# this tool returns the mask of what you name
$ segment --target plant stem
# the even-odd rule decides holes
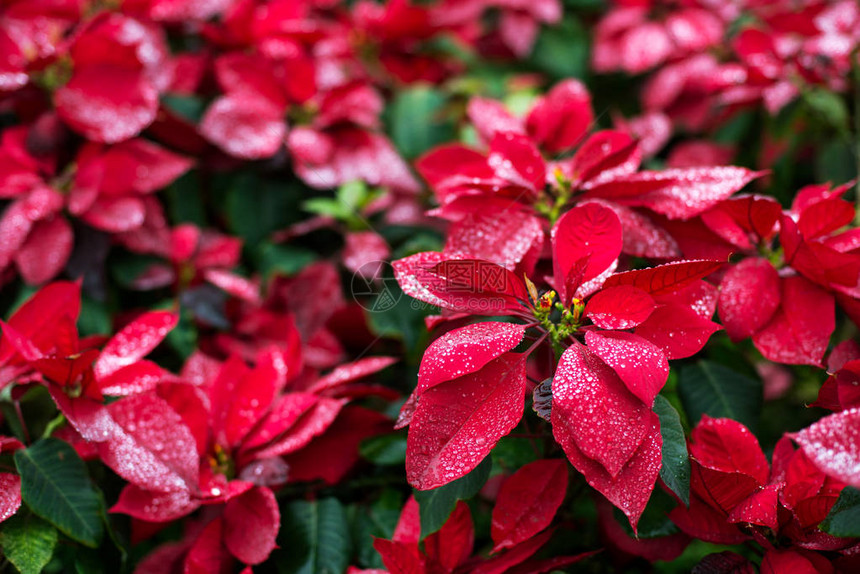
[[[49,421],[43,433],[41,438],[47,438],[51,436],[51,434],[65,422],[65,416],[61,411],[56,417]]]

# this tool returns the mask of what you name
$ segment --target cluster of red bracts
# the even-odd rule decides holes
[[[191,156],[223,169],[232,159],[259,160],[289,153],[295,173],[309,186],[323,189],[358,180],[389,189],[389,205],[402,195],[412,203],[420,185],[381,129],[382,90],[394,82],[439,81],[456,71],[456,62],[432,49],[432,41],[446,34],[475,49],[496,37],[503,55],[520,55],[531,47],[540,23],[557,21],[561,14],[557,0],[534,2],[473,0],[453,10],[443,5],[425,7],[398,0],[382,7],[366,0],[349,9],[327,0],[258,2],[252,1],[126,1],[116,8],[93,9],[83,0],[57,3],[27,0],[7,3],[0,12],[0,109],[14,112],[25,124],[5,131],[0,144],[0,199],[13,199],[0,217],[0,269],[6,282],[17,272],[30,284],[41,284],[57,276],[68,262],[75,239],[70,218],[107,233],[132,250],[176,260],[183,258],[154,194],[192,167]],[[213,99],[196,125],[164,104],[164,98],[193,95]],[[184,35],[206,48],[175,52],[168,42]],[[480,24],[483,13],[492,9],[503,14],[499,29]],[[78,135],[87,141],[72,158],[67,149]],[[139,138],[143,133],[175,151]],[[155,281],[170,281],[165,271]],[[152,277],[143,277],[142,284],[152,285]],[[222,275],[218,286],[232,282]]]
[[[537,330],[548,329],[541,337],[563,351],[552,381],[552,411],[542,415],[553,423],[553,433],[573,465],[587,477],[588,482],[624,510],[634,524],[643,511],[660,468],[660,431],[651,405],[668,377],[668,360],[694,355],[719,326],[710,321],[716,302],[716,290],[700,279],[721,267],[720,261],[683,261],[649,269],[607,275],[606,270],[614,266],[622,247],[622,226],[612,210],[597,203],[583,203],[564,214],[552,229],[553,284],[563,286],[556,291],[535,298],[527,284],[505,268],[483,260],[445,259],[443,254],[421,253],[394,263],[398,279],[409,295],[451,311],[468,314],[521,315]],[[410,422],[410,441],[407,453],[407,475],[411,484],[422,489],[438,487],[469,472],[520,422],[527,385],[526,367],[527,353],[512,352],[525,337],[529,325],[493,322],[472,324],[446,333],[429,346],[422,361],[418,384],[400,420]],[[558,292],[563,310],[562,329],[554,329],[541,307],[552,301]],[[504,301],[507,307],[490,306],[482,313],[479,299]],[[503,279],[492,284],[475,282],[498,277]],[[455,396],[468,399],[457,402],[457,409],[450,406]],[[477,270],[473,276],[461,272],[464,268]]]
[[[386,356],[347,362],[343,341],[327,324],[345,306],[336,266],[320,261],[291,278],[276,277],[267,283],[237,274],[243,244],[238,238],[188,223],[171,226],[157,193],[197,166],[223,172],[250,160],[291,161],[294,173],[310,187],[325,189],[358,180],[387,192],[371,209],[416,212],[419,182],[382,130],[383,93],[398,83],[443,80],[459,70],[461,63],[433,46],[441,36],[452,37],[463,46],[503,59],[527,54],[541,25],[561,18],[559,1],[474,0],[429,6],[398,0],[389,3],[275,0],[136,0],[117,3],[26,0],[6,2],[0,10],[0,111],[16,116],[19,125],[2,130],[0,157],[0,286],[21,278],[26,284],[43,287],[1,325],[0,384],[19,398],[36,384],[45,386],[67,424],[54,431],[87,459],[99,459],[128,483],[112,511],[133,516],[133,539],[140,541],[174,521],[183,520],[186,536],[179,542],[160,547],[137,566],[140,572],[205,571],[263,563],[274,547],[281,520],[273,491],[289,482],[339,483],[358,461],[358,444],[365,438],[391,429],[390,419],[353,401],[372,396],[394,401],[395,391],[363,381],[394,361]],[[68,270],[82,232],[101,234],[129,251],[156,259],[129,282],[137,290],[169,288],[177,298],[207,282],[231,296],[230,329],[205,338],[177,375],[146,359],[178,323],[178,309],[131,314],[112,337],[79,337],[76,325],[81,311],[81,282],[50,282]],[[373,231],[348,231],[341,260],[349,270],[389,256],[388,244]],[[1,521],[13,515],[21,505],[19,476],[3,472]],[[165,102],[190,95],[208,103],[193,122]],[[2,453],[25,447],[18,440],[2,438]],[[499,15],[497,26],[483,19],[488,10]],[[300,224],[283,235],[303,233]]]
[[[433,213],[452,221],[443,252],[422,252],[394,262],[395,275],[406,294],[442,309],[442,315],[427,325],[459,324],[477,315],[508,317],[500,322],[477,322],[447,330],[425,352],[414,392],[402,410],[398,425],[410,425],[406,465],[408,482],[419,490],[436,488],[468,474],[522,421],[525,397],[533,394],[533,409],[552,425],[552,436],[587,483],[627,515],[634,530],[656,485],[662,464],[660,420],[651,407],[669,375],[669,361],[694,356],[721,326],[711,320],[716,311],[731,340],[750,338],[767,359],[779,363],[821,366],[835,327],[835,304],[857,321],[860,254],[854,241],[854,206],[841,198],[849,186],[814,185],[799,191],[789,211],[767,196],[733,195],[759,174],[732,167],[680,167],[657,172],[638,171],[642,151],[626,132],[589,131],[593,116],[585,87],[567,80],[536,101],[523,121],[512,117],[498,101],[472,100],[468,114],[488,150],[453,145],[434,149],[416,163],[441,204]],[[857,485],[858,448],[855,411],[844,410],[791,437],[802,449],[795,452],[788,437],[779,445],[772,474],[752,434],[735,421],[704,419],[693,433],[690,446],[693,474],[691,502],[669,516],[689,536],[725,545],[753,538],[769,550],[765,562],[795,563],[827,560],[805,550],[786,555],[769,541],[787,535],[800,549],[853,552],[855,541],[830,537],[817,529],[846,483]],[[856,404],[854,346],[841,351],[841,365],[822,390],[822,403],[840,411]],[[753,441],[745,460],[755,460],[748,469],[735,459],[740,440]],[[631,256],[648,258],[658,266],[625,271]],[[625,551],[648,557],[647,544],[632,542]],[[546,347],[554,350],[555,360],[546,367]],[[565,160],[546,157],[575,149]]]
[[[111,338],[78,339],[75,326],[80,310],[80,284],[56,281],[40,290],[3,324],[0,346],[0,370],[3,386],[16,382],[16,393],[38,383],[45,386],[69,425],[56,431],[86,458],[97,458],[128,482],[111,511],[133,516],[133,535],[140,540],[205,506],[211,510],[189,525],[184,540],[161,547],[139,565],[139,571],[170,571],[174,565],[217,564],[229,568],[234,559],[251,565],[263,562],[274,548],[281,517],[272,490],[290,482],[321,479],[330,484],[338,483],[358,460],[358,442],[369,436],[385,432],[392,424],[384,415],[350,403],[353,398],[374,394],[391,399],[391,390],[359,382],[394,362],[390,357],[374,357],[340,365],[325,375],[305,363],[304,352],[314,348],[301,342],[302,334],[286,315],[292,335],[276,344],[259,346],[250,367],[227,340],[222,346],[233,351],[222,360],[199,352],[192,355],[177,375],[143,358],[175,327],[178,317],[173,311],[155,311],[136,316]],[[12,515],[21,503],[18,476],[4,473],[3,518]],[[23,447],[14,439],[4,439],[4,451]]]
[[[632,74],[651,73],[640,95],[645,115],[660,124],[667,121],[697,131],[715,126],[740,110],[761,104],[773,115],[807,91],[818,86],[837,92],[846,91],[850,72],[860,40],[860,11],[856,2],[816,0],[793,3],[749,0],[727,3],[698,0],[676,2],[619,0],[597,25],[591,66],[598,72],[624,71]]]
[[[159,546],[137,564],[137,572],[222,572],[263,563],[275,549],[281,518],[276,492],[292,483],[338,484],[357,466],[361,440],[408,426],[405,477],[417,491],[440,488],[473,472],[534,410],[556,449],[486,485],[481,499],[493,502],[490,555],[476,547],[472,510],[461,500],[438,531],[422,534],[418,495],[408,498],[392,537],[373,542],[391,574],[532,573],[568,567],[592,553],[540,558],[554,534],[573,474],[592,487],[606,546],[651,560],[673,560],[693,538],[717,544],[749,543],[762,551],[762,572],[829,572],[857,567],[858,540],[831,536],[818,528],[846,487],[860,487],[860,346],[834,338],[838,315],[860,325],[860,234],[846,183],[810,185],[798,190],[790,207],[743,189],[767,172],[725,165],[732,150],[709,142],[682,142],[661,162],[646,163],[678,132],[712,131],[739,112],[760,105],[773,116],[802,95],[845,92],[860,42],[860,9],[855,1],[739,2],[617,0],[597,24],[592,52],[593,71],[646,74],[639,117],[614,119],[615,129],[600,129],[587,87],[575,79],[562,80],[518,114],[488,97],[471,97],[461,108],[475,138],[434,148],[409,166],[384,131],[385,103],[406,84],[450,80],[466,66],[445,41],[487,58],[525,57],[536,42],[539,27],[562,19],[561,0],[340,1],[336,0],[9,0],[0,9],[0,201],[0,287],[17,280],[40,289],[0,325],[0,387],[14,403],[32,389],[44,386],[65,423],[49,432],[112,470],[125,484],[111,512],[130,516],[134,544],[178,521],[182,538]],[[396,421],[358,401],[368,397],[390,406],[401,394],[371,381],[397,359],[385,356],[348,361],[348,331],[365,331],[365,317],[345,303],[336,264],[316,261],[291,277],[241,276],[243,241],[216,229],[170,223],[159,192],[197,168],[216,176],[251,165],[291,171],[306,187],[325,190],[358,182],[377,189],[354,212],[408,225],[434,216],[446,235],[442,251],[413,253],[393,263],[403,293],[442,310],[426,321],[435,338],[423,354],[417,382]],[[687,440],[691,470],[689,502],[663,481],[663,429],[654,404],[670,377],[670,362],[695,357],[719,329],[773,363],[827,368],[815,405],[833,413],[780,440],[768,461],[754,435],[737,421],[702,417]],[[55,280],[72,269],[74,253],[92,233],[148,260],[128,284],[139,291],[167,289],[175,306],[119,315],[113,336],[79,336],[81,282]],[[227,296],[228,327],[206,330],[182,368],[168,370],[148,358],[178,325],[183,294],[212,285]],[[373,279],[392,250],[380,234],[322,216],[300,221],[271,239],[289,240],[329,226],[345,236],[338,264]],[[634,538],[644,512],[661,487],[674,498],[669,518],[680,531],[662,540]],[[0,522],[12,517],[22,505],[20,476],[0,471]],[[726,552],[718,558],[742,573],[754,568],[747,558]],[[16,438],[0,437],[0,455],[28,447]],[[168,103],[184,97],[201,106],[188,114]],[[426,182],[436,206],[425,215],[420,193]],[[614,518],[612,505],[627,515],[634,537]]]

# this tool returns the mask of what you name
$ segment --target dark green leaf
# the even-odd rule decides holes
[[[279,274],[294,275],[315,260],[316,256],[312,251],[300,247],[262,242],[256,252],[257,267],[262,274],[267,277],[273,274]]]
[[[0,404],[0,415],[8,426],[13,436],[22,442],[26,442],[28,439],[28,435],[19,419],[13,402],[4,400]],[[11,390],[11,385],[5,388]]]
[[[246,247],[254,246],[273,232],[285,228],[299,216],[297,207],[298,194],[291,186],[280,182],[244,174],[234,180],[226,196],[226,212],[232,231],[241,237],[245,242]]]
[[[81,297],[81,311],[77,323],[80,336],[101,335],[110,333],[112,327],[111,318],[105,303],[100,303],[85,295]]]
[[[191,170],[165,189],[165,193],[171,221],[173,224],[184,223],[192,223],[200,227],[206,227],[206,212],[199,172]]]
[[[98,551],[87,549],[81,551],[75,552],[74,565],[76,574],[104,574],[111,572],[111,568],[106,565],[102,557]]]
[[[279,545],[285,550],[278,552],[275,563],[282,574],[341,574],[348,567],[352,550],[352,545],[349,528],[344,508],[338,500],[333,498],[327,498],[316,501],[299,500],[291,502],[282,510],[282,524],[279,535]]]
[[[423,342],[427,336],[427,332],[424,317],[434,312],[436,308],[405,296],[393,277],[385,277],[378,292],[365,296],[353,286],[353,294],[365,310],[369,328],[375,335],[402,340],[411,361],[415,358],[419,359],[423,351]]]
[[[487,457],[473,470],[468,474],[450,483],[435,489],[424,491],[415,491],[414,496],[419,505],[419,509],[422,539],[427,536],[439,530],[444,524],[454,509],[458,500],[466,500],[478,493],[489,477],[492,466],[491,457]]]
[[[679,380],[678,391],[689,421],[693,425],[697,424],[703,413],[715,418],[724,417],[734,419],[752,429],[756,426],[763,399],[762,381],[744,376],[720,364],[704,360],[681,369]]]
[[[184,359],[190,356],[197,347],[198,337],[197,327],[191,309],[186,306],[180,308],[179,320],[175,328],[168,332],[166,339],[167,344],[172,348]]]
[[[684,432],[678,413],[664,396],[657,395],[653,407],[660,420],[662,440],[662,464],[660,472],[660,477],[669,489],[673,491],[685,504],[689,506],[690,476],[690,465]]]
[[[113,278],[122,286],[128,287],[150,267],[154,264],[164,264],[164,262],[156,257],[150,256],[127,253],[123,253],[115,257],[111,258],[108,267]]]
[[[376,501],[369,505],[353,505],[350,509],[352,528],[352,538],[356,546],[355,552],[359,565],[365,568],[378,568],[383,569],[384,565],[379,554],[373,547],[373,537],[391,539],[399,519],[404,502],[402,494],[395,489],[384,489]]]
[[[837,137],[821,145],[815,159],[815,169],[816,181],[827,181],[839,184],[849,181],[857,177],[857,165],[855,161],[853,147],[851,142]]]
[[[744,112],[733,115],[731,118],[720,124],[713,138],[717,143],[734,144],[740,141],[750,133],[754,129],[755,119],[755,114],[752,112]]]
[[[202,99],[195,96],[189,96],[173,94],[168,94],[161,97],[162,103],[169,109],[183,118],[194,124],[198,124],[203,115],[206,105]]]
[[[393,239],[391,231],[395,228],[402,235],[403,227],[394,228],[388,227],[382,230],[383,237],[392,245],[396,242],[403,241],[394,251],[391,260],[397,259],[421,252],[426,251],[441,251],[443,247],[444,243],[440,235],[422,230],[411,229],[410,235],[405,238],[400,237]]]
[[[516,437],[506,436],[501,439],[493,449],[491,453],[493,464],[492,475],[500,473],[510,473],[539,458],[539,454],[535,450],[535,443],[531,439],[523,437]]]
[[[847,106],[842,96],[832,91],[825,89],[816,89],[808,91],[803,94],[803,99],[812,110],[817,119],[822,119],[834,128],[840,131],[846,131],[849,120],[849,114]]]
[[[58,537],[56,528],[34,514],[27,512],[20,512],[3,523],[0,533],[0,539],[5,557],[23,574],[39,574],[51,559]]]
[[[401,465],[405,463],[406,447],[406,436],[402,434],[381,435],[364,440],[360,446],[360,452],[363,458],[377,465]]]
[[[837,501],[834,505],[825,519],[820,525],[820,529],[834,536],[841,537],[860,537],[860,490],[850,487],[845,487],[842,491]]]
[[[15,452],[14,459],[21,478],[21,492],[23,500],[33,512],[50,522],[70,538],[92,547],[97,546],[103,534],[102,509],[100,499],[90,481],[85,465],[72,447],[62,440],[49,438],[38,441],[29,448]]]
[[[392,259],[397,259],[423,251],[441,251],[445,240],[438,230],[429,229],[424,227],[420,227],[401,225],[388,225],[378,230],[383,237],[393,248]]]
[[[582,78],[588,70],[589,48],[590,42],[589,37],[579,20],[569,15],[558,25],[550,27],[545,27],[541,30],[531,56],[531,62],[544,72],[557,78],[576,77]]]
[[[597,11],[604,10],[606,4],[605,0],[564,0],[565,7],[583,11]]]
[[[426,86],[420,86],[400,92],[390,106],[389,125],[392,140],[404,157],[408,159],[415,158],[437,145],[454,139],[454,125],[444,116],[445,97],[441,92]]]
[[[616,521],[631,538],[648,539],[660,538],[671,535],[679,531],[678,527],[669,519],[668,515],[671,510],[677,506],[677,502],[663,489],[655,488],[651,495],[644,511],[637,525],[637,534],[634,534],[629,521],[617,507],[613,511]]]
[[[22,305],[38,291],[38,287],[27,285],[26,283],[22,283],[20,287],[17,291],[8,308],[5,312],[4,315],[8,316],[19,310]],[[7,297],[10,293],[6,293]]]

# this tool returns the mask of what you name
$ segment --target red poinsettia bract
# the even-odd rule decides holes
[[[551,384],[551,407],[540,414],[552,423],[553,434],[573,464],[591,484],[624,511],[635,525],[646,504],[660,469],[661,438],[658,419],[650,408],[668,375],[668,359],[687,357],[698,351],[719,327],[710,321],[716,302],[716,289],[700,279],[721,267],[720,261],[677,262],[653,268],[612,274],[622,249],[622,225],[613,210],[598,203],[583,203],[564,214],[552,229],[553,276],[550,289],[540,295],[534,283],[490,262],[470,259],[450,259],[439,253],[421,253],[395,262],[396,277],[407,295],[464,315],[512,315],[527,323],[489,322],[473,324],[448,332],[430,345],[421,363],[418,384],[401,416],[410,426],[406,465],[409,482],[419,489],[436,488],[470,472],[521,419],[527,383],[526,362],[530,352],[547,339],[560,357]],[[538,331],[537,339],[525,353],[516,350],[531,328]]]

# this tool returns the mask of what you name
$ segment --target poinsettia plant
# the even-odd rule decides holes
[[[860,567],[860,184],[860,10],[853,0],[778,2],[686,0],[130,0],[119,2],[9,0],[0,6],[0,567],[10,572],[485,574],[557,572],[856,572]]]

